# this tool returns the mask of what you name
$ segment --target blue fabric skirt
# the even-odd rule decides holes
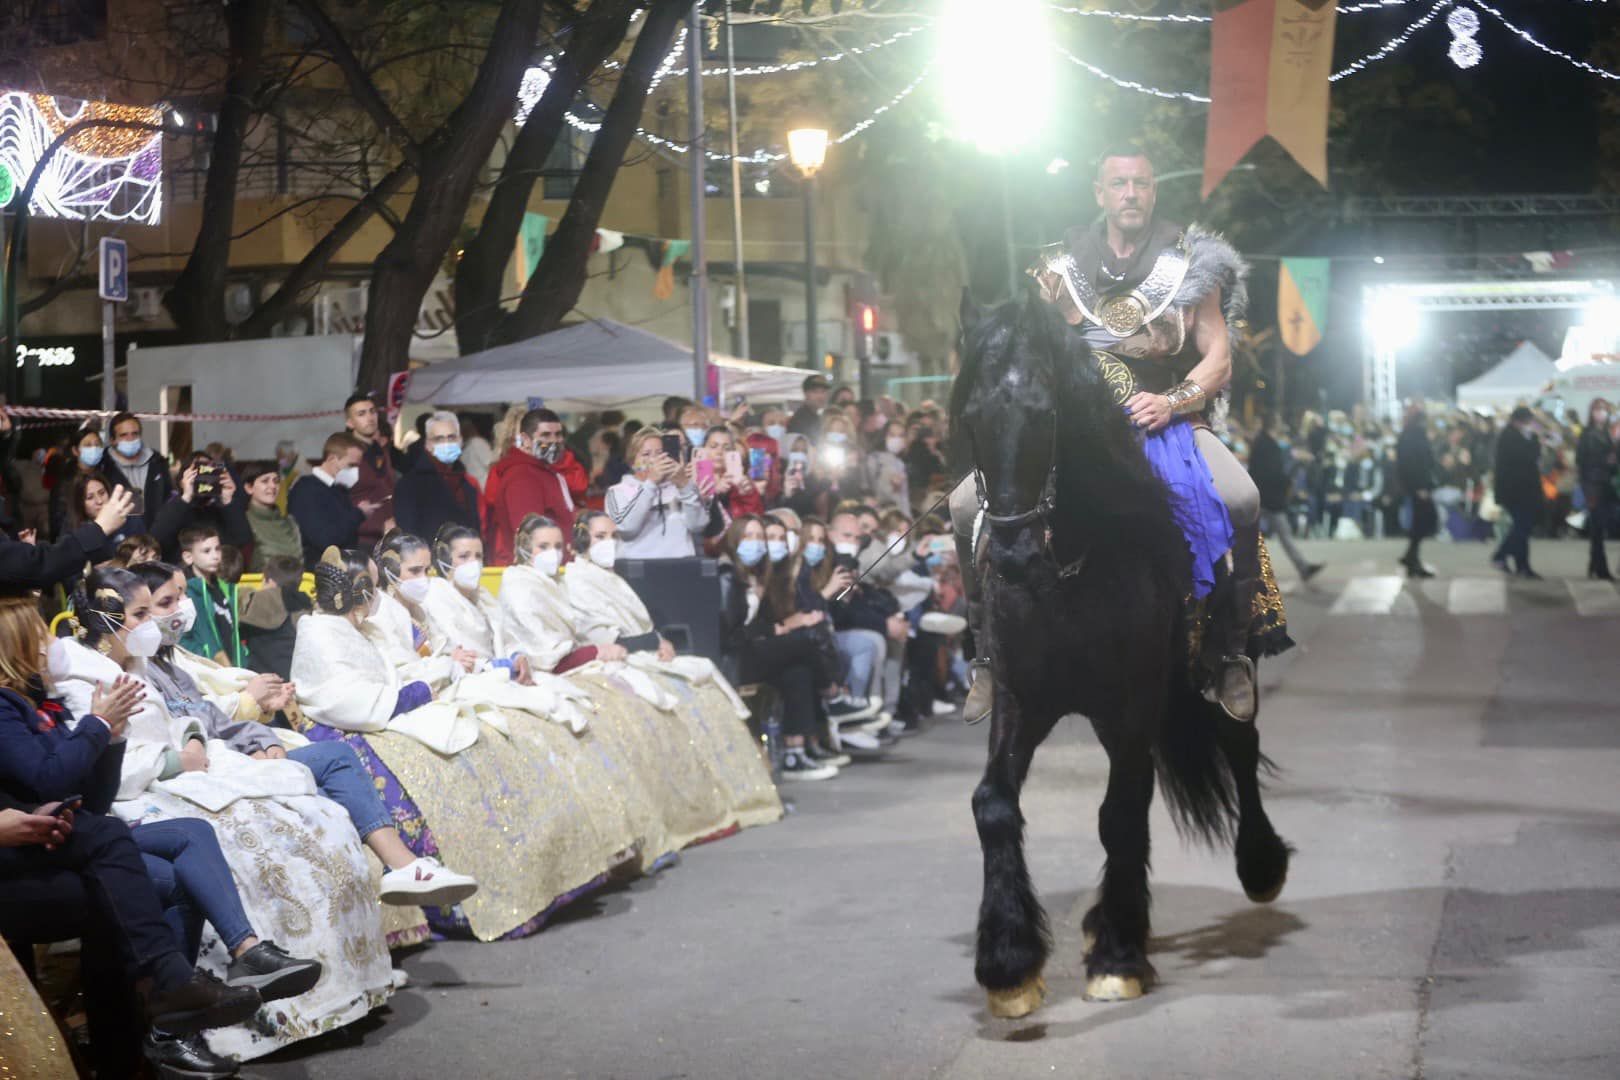
[[[1154,471],[1171,490],[1175,515],[1186,538],[1192,560],[1194,597],[1206,597],[1214,586],[1216,565],[1231,547],[1233,532],[1228,511],[1216,490],[1212,475],[1196,444],[1193,425],[1183,418],[1176,418],[1162,431],[1143,435],[1143,449]]]

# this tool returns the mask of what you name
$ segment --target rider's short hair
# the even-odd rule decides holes
[[[1095,161],[1094,175],[1100,179],[1105,162],[1111,158],[1142,158],[1148,161],[1150,167],[1155,167],[1152,157],[1140,144],[1133,142],[1118,142],[1106,145]]]

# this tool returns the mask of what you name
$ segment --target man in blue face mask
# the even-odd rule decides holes
[[[433,537],[444,524],[453,523],[478,531],[481,527],[478,489],[461,463],[462,441],[459,419],[453,413],[442,411],[431,414],[425,427],[424,454],[417,457],[410,470],[399,477],[394,498],[395,523],[407,532],[426,538]]]
[[[144,532],[156,513],[174,494],[174,486],[166,462],[144,443],[141,421],[127,411],[113,416],[108,432],[110,446],[101,463],[101,468],[113,485],[121,485],[135,497],[134,510],[127,527],[132,531]]]

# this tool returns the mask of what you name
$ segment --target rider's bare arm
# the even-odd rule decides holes
[[[1194,335],[1197,348],[1202,358],[1189,373],[1188,378],[1203,388],[1210,399],[1227,387],[1231,381],[1232,367],[1227,325],[1221,307],[1218,293],[1212,292],[1199,305],[1195,314]]]

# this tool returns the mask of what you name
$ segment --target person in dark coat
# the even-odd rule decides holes
[[[288,497],[288,513],[298,523],[306,567],[313,568],[328,547],[352,548],[356,545],[358,529],[375,506],[370,503],[352,504],[348,492],[358,480],[364,444],[348,431],[334,433],[326,440],[321,463],[295,482]]]
[[[1249,472],[1259,491],[1262,529],[1265,535],[1281,545],[1303,580],[1307,582],[1323,569],[1323,564],[1309,562],[1299,550],[1294,538],[1288,508],[1292,482],[1291,462],[1288,453],[1272,434],[1267,423],[1261,422],[1250,442]]]
[[[140,519],[132,528],[132,532],[147,532],[158,511],[174,495],[174,484],[166,461],[144,443],[141,421],[128,412],[115,415],[109,426],[110,452],[101,460],[101,469],[114,485],[121,485],[135,497],[135,504],[130,517]]]
[[[358,532],[358,544],[369,551],[386,533],[386,523],[392,515],[392,501],[398,475],[404,466],[404,454],[393,447],[382,427],[378,408],[369,395],[356,393],[345,401],[345,426],[363,445],[359,479],[349,492],[351,500],[357,507],[364,503],[372,506]]]
[[[1540,579],[1530,567],[1529,541],[1532,528],[1541,515],[1543,503],[1540,468],[1540,441],[1531,429],[1533,415],[1528,407],[1518,406],[1511,414],[1509,424],[1503,429],[1496,443],[1494,473],[1494,493],[1498,504],[1510,514],[1512,526],[1492,556],[1492,564],[1503,571],[1513,570],[1521,578]]]
[[[1402,490],[1410,508],[1407,549],[1401,560],[1408,572],[1408,576],[1421,578],[1435,576],[1422,563],[1419,552],[1421,542],[1438,531],[1438,515],[1432,499],[1437,467],[1426,429],[1426,416],[1421,403],[1414,403],[1408,407],[1396,447],[1396,469]]]
[[[831,386],[824,377],[818,374],[812,374],[803,379],[802,388],[804,403],[792,415],[787,425],[787,432],[805,435],[813,439],[819,437],[822,425],[821,414],[827,405]]]
[[[397,481],[394,504],[396,525],[405,532],[422,537],[433,537],[446,523],[455,523],[481,533],[480,492],[459,461],[462,448],[459,419],[452,412],[435,412],[425,425],[425,452]]]
[[[110,560],[118,553],[112,538],[122,530],[133,505],[132,496],[120,486],[115,488],[95,520],[73,530],[53,544],[45,545],[0,538],[0,589],[17,590],[43,590],[73,578],[90,565]]]
[[[1585,499],[1589,545],[1588,578],[1613,581],[1606,557],[1604,543],[1608,529],[1612,526],[1617,501],[1615,487],[1617,467],[1617,449],[1610,427],[1612,415],[1609,402],[1601,398],[1593,401],[1589,409],[1587,423],[1577,444],[1576,459],[1578,477]]]

